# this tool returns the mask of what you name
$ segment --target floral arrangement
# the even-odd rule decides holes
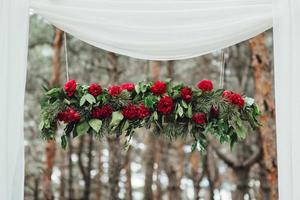
[[[151,128],[153,132],[159,136],[163,136],[172,139],[189,136],[195,141],[191,148],[205,149],[207,142],[207,134],[211,134],[217,138],[221,143],[228,142],[232,145],[240,139],[244,139],[246,136],[245,125],[249,125],[253,128],[260,126],[258,119],[260,112],[258,107],[251,98],[240,95],[231,91],[221,89],[215,90],[212,81],[208,80],[202,80],[197,85],[197,90],[183,84],[173,86],[170,81],[142,82],[137,84],[131,83],[124,83],[121,85],[113,85],[104,90],[99,84],[83,85],[79,84],[74,80],[70,80],[61,88],[44,89],[46,90],[41,102],[41,118],[40,129],[43,137],[48,140],[55,139],[55,135],[58,123],[65,124],[64,134],[61,137],[61,147],[67,148],[67,138],[70,137],[74,138],[84,134],[92,134],[100,138],[105,135],[114,135],[117,137],[123,134],[127,137],[127,142],[130,140],[136,129],[142,127]]]

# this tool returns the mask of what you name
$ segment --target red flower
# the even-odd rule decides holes
[[[212,91],[213,89],[213,84],[211,80],[203,80],[201,81],[197,84],[198,88],[202,90],[202,92]]]
[[[234,93],[236,94],[232,94],[229,99],[230,102],[240,107],[243,107],[245,102],[244,101],[244,100],[240,94]]]
[[[163,97],[162,97],[158,103],[157,107],[157,111],[165,115],[168,114],[170,114],[172,112],[174,105],[172,98],[168,97],[170,96],[165,96]]]
[[[139,117],[139,109],[136,105],[132,104],[128,104],[127,106],[123,108],[122,113],[125,118],[131,120],[138,119]]]
[[[192,120],[197,124],[198,124],[202,125],[206,123],[206,115],[203,113],[197,113],[192,116]]]
[[[58,116],[57,115],[59,121],[63,121],[65,123],[75,122],[80,120],[80,115],[77,111],[72,108],[68,108],[64,111],[59,113]]]
[[[89,88],[88,87],[88,92],[95,97],[96,97],[102,93],[102,87],[98,84],[91,84]]]
[[[122,90],[126,90],[130,92],[134,90],[135,88],[135,87],[134,83],[128,82],[127,83],[123,83],[121,86]]]
[[[115,97],[119,95],[122,91],[121,87],[116,85],[114,86],[112,86],[108,88],[108,92],[111,96],[115,96]]]
[[[218,108],[217,107],[212,105],[210,111],[210,116],[213,118],[218,118],[220,113]]]
[[[222,93],[222,97],[227,99],[233,94],[234,94],[232,91],[226,90]]]
[[[190,88],[186,87],[185,87],[183,88],[182,88],[180,92],[181,96],[181,97],[184,101],[189,102],[192,98],[192,90]]]
[[[226,99],[231,103],[236,105],[240,107],[243,107],[245,102],[241,95],[236,93],[230,92],[232,91],[225,90],[222,95],[222,97]]]
[[[163,94],[166,93],[167,86],[165,82],[157,81],[152,85],[151,90],[151,91],[154,95],[158,96]]]
[[[139,118],[142,119],[149,116],[150,114],[150,110],[143,105],[145,104],[141,104],[139,107]]]
[[[64,91],[66,92],[67,96],[71,97],[75,92],[76,88],[76,82],[75,80],[71,80],[67,82],[66,82],[64,86]]]
[[[100,108],[101,107],[96,107],[92,109],[91,114],[92,118],[95,118],[104,119],[111,116],[113,111],[113,110],[111,106],[107,104]]]

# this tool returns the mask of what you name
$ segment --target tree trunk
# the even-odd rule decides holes
[[[264,125],[260,127],[259,131],[261,139],[262,149],[262,160],[260,164],[262,168],[266,173],[266,177],[261,177],[268,179],[260,181],[263,183],[267,182],[270,189],[271,195],[271,199],[278,199],[278,182],[276,148],[276,144],[275,119],[275,110],[273,90],[274,90],[273,86],[272,69],[270,63],[269,57],[269,53],[267,47],[265,43],[265,39],[264,34],[262,34],[250,40],[250,46],[252,53],[252,66],[254,74],[255,80],[255,92],[256,90],[255,98],[262,111],[261,122]],[[266,187],[265,183],[260,185],[265,187]],[[265,188],[261,191],[267,191]]]
[[[145,142],[147,146],[145,152],[145,176],[144,195],[144,200],[152,200],[153,198],[152,183],[153,185],[153,177],[155,158],[155,150],[156,142],[154,137],[153,134],[148,134]],[[158,80],[160,75],[160,70],[161,62],[159,61],[150,61],[149,65],[150,67],[150,79],[153,80]]]
[[[109,194],[109,198],[107,199],[114,200],[118,200],[119,198],[119,189],[120,191],[119,185],[119,181],[121,166],[121,162],[120,157],[121,159],[121,153],[120,142],[119,138],[108,137],[109,155],[109,169],[108,171],[109,175],[108,190]]]
[[[70,138],[68,138],[69,149],[68,154],[68,170],[69,174],[68,183],[68,194],[69,200],[73,200],[74,199],[74,195],[73,180],[73,165],[72,160],[73,148],[72,139]]]
[[[54,164],[56,149],[56,145],[55,141],[52,140],[47,142],[46,151],[46,159],[45,163],[46,163],[45,169],[43,177],[43,181],[44,191],[43,189],[44,195],[44,199],[46,200],[50,200],[54,199],[54,198],[51,187],[51,177]],[[56,29],[55,33],[55,37],[53,43],[53,55],[52,62],[53,68],[52,77],[50,82],[50,86],[52,87],[60,84],[60,70],[61,66],[60,62],[60,58],[62,43],[62,37],[63,33],[60,29]]]
[[[125,164],[126,178],[125,189],[126,191],[125,200],[131,200],[133,199],[132,195],[132,191],[131,176],[131,148],[129,147],[126,153]]]
[[[100,145],[99,144],[98,152],[99,150],[98,160],[99,158],[98,165],[98,173],[96,177],[95,176],[96,182],[96,186],[97,184],[96,191],[96,200],[100,200],[102,199],[101,195],[102,195],[101,189],[102,191],[102,186],[101,175],[103,174],[103,170],[102,155],[102,149]]]
[[[90,198],[91,186],[91,178],[92,162],[92,158],[93,142],[93,137],[92,135],[88,135],[89,137],[89,144],[87,156],[88,160],[87,168],[86,172],[85,183],[84,195],[84,199],[88,200]]]
[[[33,193],[34,200],[39,200],[39,184],[40,180],[38,175],[36,178],[35,176],[34,183],[34,195]]]
[[[65,196],[66,179],[65,176],[65,154],[64,150],[60,150],[61,153],[60,154],[61,159],[60,168],[61,176],[60,174],[60,179],[59,196],[59,200],[64,200],[66,199]]]
[[[119,138],[114,135],[112,136],[108,136],[107,138],[109,150],[109,182],[108,187],[109,199],[111,200],[115,200],[119,199],[119,181],[120,171],[122,167],[122,162],[121,164],[122,156],[121,151],[120,138]],[[110,77],[110,83],[112,84],[116,84],[119,82],[119,78],[120,72],[118,69],[118,56],[115,54],[111,52],[107,53],[108,66],[108,70]]]
[[[199,194],[200,190],[200,183],[203,177],[203,173],[205,166],[200,166],[201,161],[200,156],[200,152],[196,151],[195,151],[191,153],[190,162],[191,167],[191,171],[190,178],[191,178],[193,182],[194,192],[194,200],[199,200],[200,198]],[[201,170],[202,168],[202,172]]]

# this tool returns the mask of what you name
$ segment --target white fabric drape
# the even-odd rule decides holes
[[[29,4],[27,0],[0,0],[0,25],[1,29],[0,34],[0,200],[19,200],[23,199],[24,172],[23,119],[25,84],[27,56],[27,52],[29,8]]]
[[[54,25],[84,41],[102,49],[137,58],[153,60],[171,60],[188,58],[198,56],[207,53],[235,44],[252,37],[268,29],[272,26],[272,5],[271,0],[158,0],[54,0],[31,0],[31,6],[35,12],[41,15]]]
[[[299,146],[300,138],[299,124],[300,116],[300,86],[299,82],[300,70],[300,0],[275,0],[274,5],[274,49],[275,71],[275,91],[277,132],[277,144],[279,180],[279,195],[282,200],[300,200],[300,192],[299,188],[300,182],[300,144]]]

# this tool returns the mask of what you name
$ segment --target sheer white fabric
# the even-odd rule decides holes
[[[171,60],[188,58],[198,56],[207,53],[235,44],[252,37],[268,29],[272,26],[272,5],[271,0],[158,0],[76,0],[31,0],[31,6],[35,12],[41,15],[54,25],[84,41],[102,49],[137,58],[153,60]]]
[[[27,0],[0,0],[0,25],[1,29],[0,34],[0,89],[1,93],[0,98],[0,199],[7,200],[19,200],[23,199],[24,170],[23,121],[25,82],[27,57],[28,25],[28,7],[29,5]]]
[[[300,192],[299,188],[300,182],[300,155],[299,157],[300,147],[299,143],[300,139],[299,125],[300,113],[300,91],[299,87],[300,65],[300,0],[275,0],[274,7],[275,14],[274,23],[274,49],[275,71],[275,95],[276,105],[277,135],[279,183],[279,195],[282,200],[288,199],[293,200],[300,200]]]

